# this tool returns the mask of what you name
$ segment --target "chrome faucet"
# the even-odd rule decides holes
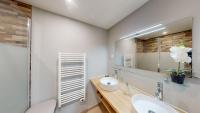
[[[105,77],[110,77],[110,75],[109,74],[105,74],[104,78]]]
[[[114,70],[114,76],[118,81],[119,79],[119,74],[121,70],[122,69],[116,68]]]
[[[120,70],[116,69],[114,71],[115,78],[118,80],[118,71]]]
[[[157,82],[157,86],[155,95],[157,99],[161,100],[162,102],[163,98],[163,83],[161,82]]]

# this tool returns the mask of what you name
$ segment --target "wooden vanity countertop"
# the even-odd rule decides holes
[[[137,113],[133,107],[131,103],[131,97],[134,95],[138,94],[142,94],[146,95],[151,96],[151,95],[139,89],[135,88],[131,88],[131,94],[128,94],[130,95],[124,93],[125,91],[120,90],[123,89],[127,89],[121,82],[119,86],[120,88],[117,90],[112,92],[106,91],[100,88],[99,81],[100,78],[94,78],[96,79],[91,79],[91,81],[94,86],[99,92],[103,97],[117,113]],[[180,109],[176,107],[172,106],[173,107],[180,113],[187,113],[185,112]]]

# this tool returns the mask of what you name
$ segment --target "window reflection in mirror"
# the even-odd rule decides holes
[[[151,26],[136,32],[128,36],[124,37],[123,37],[115,43],[115,65],[124,67],[129,68],[133,68],[151,71],[165,73],[167,73],[167,70],[172,69],[176,69],[178,64],[171,58],[170,53],[170,48],[174,46],[182,46],[192,48],[192,32],[193,18],[189,17],[177,21],[165,24],[164,23]],[[183,63],[182,65],[181,63],[181,68],[185,70],[192,70],[192,63],[188,64],[187,63]],[[192,51],[191,51],[187,53],[192,57]],[[187,73],[190,74],[192,73]]]

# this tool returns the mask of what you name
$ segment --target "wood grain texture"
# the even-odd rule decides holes
[[[27,47],[28,41],[29,36],[28,36],[30,28],[28,26],[28,19],[31,19],[31,12],[32,14],[31,6],[17,1],[15,0],[0,0],[0,43],[6,43],[15,45],[25,47]]]
[[[125,85],[124,87],[120,82],[120,86],[121,88],[117,90],[113,92],[110,92],[102,90],[99,85],[99,79],[101,78],[94,78],[96,79],[92,79],[91,81],[95,88],[96,88],[97,92],[99,92],[102,97],[100,98],[104,98],[105,102],[106,100],[107,102],[112,108],[115,112],[116,113],[137,113],[133,107],[131,103],[131,97],[134,95],[138,94],[142,94],[151,96],[151,95],[141,90],[136,88],[132,88],[131,90],[131,94],[130,95],[123,93],[125,92],[120,89],[122,88],[125,89]],[[173,107],[180,113],[187,113],[185,112],[180,109],[176,107]]]

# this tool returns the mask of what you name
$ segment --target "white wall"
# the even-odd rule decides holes
[[[0,113],[23,113],[28,107],[28,61],[28,57],[29,57],[28,53],[28,49],[23,47],[20,47],[4,43],[0,43],[0,92],[1,90],[0,97]]]
[[[32,94],[32,104],[36,104],[43,101],[47,100],[51,98],[56,98],[57,92],[57,66],[56,68],[57,62],[57,52],[86,52],[88,57],[88,67],[87,74],[89,78],[95,75],[101,74],[105,74],[107,71],[107,31],[96,27],[60,16],[50,13],[33,7],[32,18],[32,90],[31,88]],[[60,113],[79,113],[87,108],[92,106],[96,104],[96,99],[94,95],[94,91],[89,83],[88,94],[88,102],[84,104],[76,103],[64,107],[56,112]]]
[[[158,52],[154,52],[150,53],[136,53],[137,57],[136,62],[137,60],[137,68],[140,69],[152,71],[157,72],[158,70],[158,57],[159,59],[158,54]]]
[[[116,25],[110,30],[109,35],[109,72],[112,73],[113,59],[112,57],[114,53],[114,45],[115,41],[121,37],[126,36],[134,32],[142,29],[149,26],[157,24],[161,22],[170,22],[191,16],[194,17],[193,40],[193,70],[195,75],[200,77],[200,56],[200,45],[199,47],[200,39],[200,6],[199,8],[200,0],[151,0],[146,4],[138,10]],[[198,104],[200,100],[200,79],[187,79],[185,85],[178,85],[171,82],[164,82],[164,100],[170,103],[182,108],[190,113],[199,113],[200,109]],[[158,75],[155,73],[151,73],[146,71],[142,71],[134,70],[134,74],[122,72],[122,74],[125,78],[129,78],[129,82],[153,94],[155,89],[155,83],[159,80],[148,76]]]

